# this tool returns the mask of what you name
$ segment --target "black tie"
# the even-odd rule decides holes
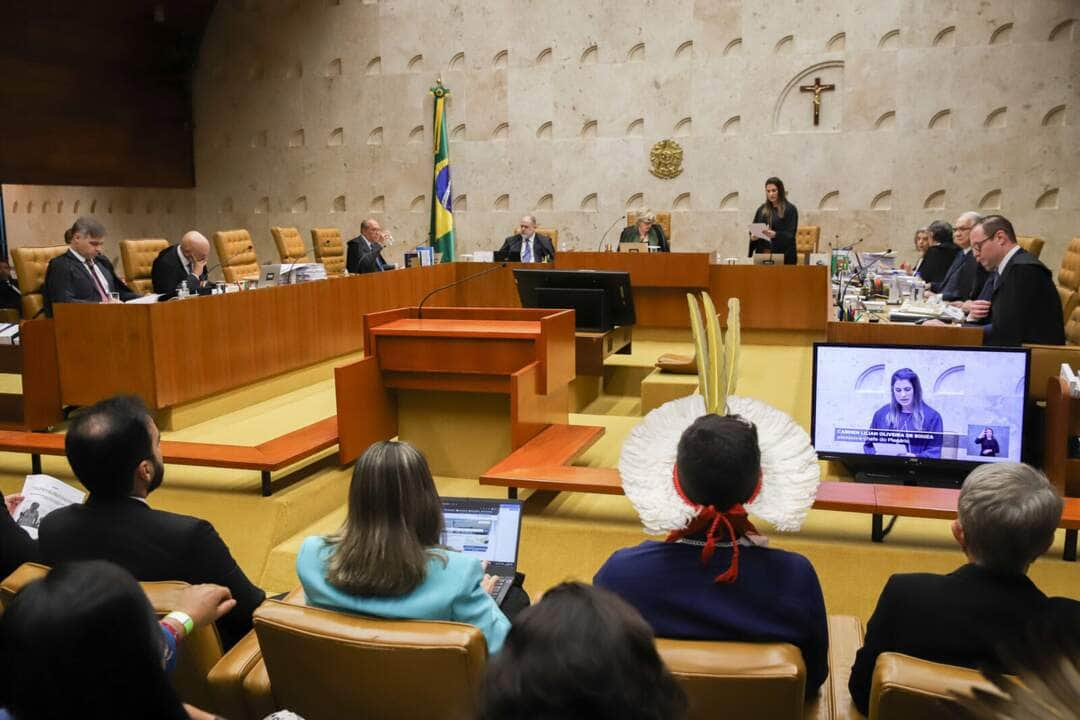
[[[978,299],[983,300],[990,300],[998,282],[999,276],[998,272],[996,271],[991,272],[988,277],[981,293]]]

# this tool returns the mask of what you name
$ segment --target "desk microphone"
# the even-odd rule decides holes
[[[598,251],[602,250],[606,237],[619,221],[624,219],[625,215],[620,214],[616,219],[609,227],[602,236],[597,250]]]
[[[418,305],[418,313],[417,318],[422,320],[422,309],[426,301],[435,294],[454,287],[476,278],[493,272],[500,269],[507,267],[508,262],[503,262],[495,266],[476,273],[472,274],[448,284],[437,288],[427,293]]]
[[[239,252],[235,253],[225,260],[222,261],[206,270],[208,280],[211,273],[225,265],[232,257],[249,251],[253,251],[253,245],[250,244]]]

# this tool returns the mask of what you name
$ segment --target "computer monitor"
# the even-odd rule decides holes
[[[1030,351],[1019,348],[893,346],[819,343],[814,346],[811,434],[819,458],[839,460],[855,473],[881,473],[888,481],[908,484],[957,485],[970,470],[981,463],[1022,460]]]
[[[636,321],[629,272],[613,271],[535,269],[514,269],[514,276],[522,306],[526,308],[566,308],[576,310],[576,328],[583,331],[606,332],[616,325],[633,325]]]

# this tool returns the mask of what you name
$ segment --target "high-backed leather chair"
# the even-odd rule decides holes
[[[557,228],[549,227],[540,227],[538,226],[533,229],[537,235],[542,235],[550,238],[552,242],[553,248],[556,252],[558,249],[558,243],[559,231]],[[521,230],[520,225],[515,225],[513,231],[515,235],[520,234]]]
[[[207,680],[208,673],[222,657],[222,645],[215,625],[211,624],[198,629],[180,642],[176,658],[176,664],[170,679],[181,699],[203,709],[215,708],[215,699]],[[139,583],[159,618],[177,608],[180,594],[189,584],[177,581]],[[25,563],[0,583],[0,610],[9,605],[19,591],[32,581],[45,577],[50,568],[36,563]]]
[[[307,255],[302,236],[296,227],[271,227],[271,232],[282,263],[311,262],[311,258]]]
[[[67,252],[69,246],[65,245],[42,247],[22,247],[12,249],[12,255],[22,295],[22,317],[26,320],[34,319],[44,307],[43,286],[48,264],[54,258]]]
[[[957,716],[956,708],[941,701],[950,699],[950,690],[968,695],[973,686],[992,691],[993,686],[975,670],[932,662],[897,653],[883,653],[878,658],[875,665],[870,698],[869,720],[907,720],[914,717],[923,720],[948,720]]]
[[[1038,258],[1040,256],[1045,243],[1042,238],[1030,236],[1017,236],[1017,243],[1026,251]]]
[[[151,239],[125,239],[120,242],[121,256],[128,286],[136,293],[145,294],[153,292],[151,273],[153,263],[162,250],[169,246],[169,240],[158,238]]]
[[[328,277],[335,277],[340,276],[344,273],[346,264],[346,248],[339,229],[335,228],[311,228],[311,236],[316,259],[324,265]]]
[[[235,282],[242,279],[257,278],[259,274],[259,264],[250,233],[245,229],[218,231],[213,234],[213,241],[221,266],[225,282]]]
[[[384,720],[438,718],[471,718],[487,661],[487,644],[481,632],[474,626],[451,622],[387,620],[305,606],[296,601],[267,601],[256,610],[254,618],[257,647],[247,637],[229,652],[212,674],[221,687],[243,687],[245,707],[238,707],[236,701],[219,709],[230,718],[261,717],[277,709],[290,709],[308,720],[335,720],[348,717],[369,717]]]
[[[1058,285],[1074,291],[1080,290],[1080,237],[1074,237],[1068,246],[1065,253],[1062,258],[1057,280]]]
[[[717,717],[717,708],[723,708],[725,713],[745,719],[752,718],[801,720],[803,716],[806,670],[800,651],[793,645],[781,643],[749,643],[679,640],[660,638],[656,642],[660,656],[687,693],[690,703],[689,720],[704,720]]]
[[[796,233],[796,252],[799,257],[804,257],[809,254],[818,252],[821,231],[820,226],[811,226],[798,226]]]
[[[660,225],[664,233],[666,238],[670,244],[672,238],[671,231],[671,213],[667,211],[655,211],[656,223]],[[639,213],[638,211],[628,210],[626,215],[627,219],[627,226],[632,226],[636,224]],[[538,228],[537,232],[541,232]]]

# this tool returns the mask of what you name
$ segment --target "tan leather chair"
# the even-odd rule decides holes
[[[216,688],[232,693],[232,699],[216,706],[230,718],[261,717],[277,709],[290,709],[308,720],[334,720],[347,717],[368,717],[384,719],[471,718],[488,657],[484,635],[474,626],[450,622],[386,620],[304,606],[296,601],[267,601],[255,611],[256,646],[247,637],[230,651],[211,675]],[[243,700],[236,699],[236,687],[242,688]]]
[[[339,229],[335,228],[312,228],[311,235],[316,260],[324,265],[328,277],[335,277],[340,276],[344,273],[346,264],[346,248]]]
[[[239,280],[259,277],[259,264],[250,233],[245,229],[238,230],[217,231],[213,235],[213,241],[223,273],[226,282],[235,282]]]
[[[1065,330],[1066,341],[1068,345],[1080,345],[1080,304],[1074,305],[1071,313],[1066,317]]]
[[[1062,260],[1058,276],[1057,284],[1064,287],[1075,291],[1080,289],[1080,237],[1074,237],[1068,246]]]
[[[538,226],[533,229],[537,235],[541,235],[549,237],[552,242],[553,248],[556,252],[558,249],[558,241],[559,231],[557,228],[549,227],[540,227]],[[513,229],[513,234],[515,235],[520,234],[521,230],[520,225],[515,225]]]
[[[12,255],[22,295],[22,317],[26,320],[33,319],[44,308],[43,286],[48,265],[52,259],[67,252],[69,246],[65,245],[42,247],[21,247],[12,249]]]
[[[818,252],[820,237],[820,226],[798,226],[796,233],[796,252],[799,257],[803,258],[809,254]]]
[[[950,690],[967,695],[975,687],[992,691],[993,685],[987,681],[975,670],[936,663],[896,653],[883,653],[878,658],[875,666],[870,697],[869,720],[907,720],[911,718],[922,720],[950,720],[958,716],[956,707],[942,701],[950,699]]]
[[[154,238],[152,239],[125,239],[120,242],[121,255],[127,284],[133,291],[139,294],[145,294],[153,292],[151,274],[153,262],[164,248],[170,247],[167,239]]]
[[[670,246],[672,238],[671,229],[671,213],[667,211],[655,211],[656,223],[660,225]],[[636,224],[639,212],[630,210],[626,213],[627,221],[627,226],[632,226]]]
[[[282,263],[311,262],[311,258],[307,254],[304,247],[303,238],[296,227],[271,227],[271,233],[274,240]]]
[[[1045,243],[1042,238],[1029,236],[1017,236],[1017,242],[1023,249],[1038,258],[1040,256]]]
[[[215,625],[211,624],[196,631],[179,642],[175,668],[170,678],[173,685],[181,699],[205,710],[214,709],[215,699],[207,679],[209,672],[222,657],[222,645]],[[187,583],[174,581],[140,583],[157,616],[161,618],[177,607],[180,593],[187,587]],[[0,610],[8,605],[19,591],[32,581],[45,577],[50,568],[36,563],[25,563],[0,583]]]
[[[749,643],[679,640],[659,638],[656,642],[660,656],[686,692],[690,702],[689,720],[703,720],[715,718],[720,707],[727,714],[746,719],[758,718],[799,720],[803,717],[806,670],[800,651],[794,645],[779,643]]]

